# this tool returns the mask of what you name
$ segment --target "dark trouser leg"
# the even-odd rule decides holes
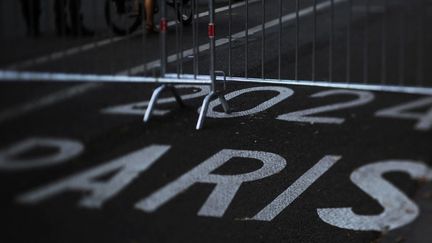
[[[32,0],[33,7],[32,12],[32,26],[33,34],[34,36],[38,36],[40,32],[39,23],[40,16],[41,12],[40,5],[40,0]]]
[[[80,14],[79,12],[81,3],[80,0],[69,0],[69,5],[70,19],[72,31],[73,36],[74,35],[80,35],[81,33],[81,27]]]
[[[92,36],[94,33],[90,30],[85,27],[83,23],[83,17],[81,11],[81,0],[69,0],[69,7],[71,24],[72,28],[72,32],[74,35],[81,36]]]
[[[67,26],[66,19],[67,21],[65,8],[66,2],[65,0],[55,0],[54,4],[55,20],[56,33],[60,36],[63,36],[67,34]]]
[[[39,27],[40,7],[40,1],[38,0],[21,0],[21,3],[22,11],[26,25],[27,31],[27,35],[32,36],[37,36],[39,33]]]

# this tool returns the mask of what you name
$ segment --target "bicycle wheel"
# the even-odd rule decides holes
[[[189,25],[192,21],[193,16],[192,9],[192,1],[190,0],[183,0],[183,4],[182,9],[180,5],[181,4],[177,4],[176,10],[177,8],[177,15],[178,21],[179,21],[184,25]]]
[[[132,15],[129,10],[131,2],[130,0],[106,0],[105,5],[105,15],[106,21],[108,25],[115,34],[120,35],[125,35],[130,34],[137,30],[140,25],[141,25],[142,21],[143,6],[140,2],[139,7],[139,14]]]

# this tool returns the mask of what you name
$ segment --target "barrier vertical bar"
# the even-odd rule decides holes
[[[129,27],[126,27],[126,37],[127,35],[126,44],[128,46],[130,46],[131,40],[129,36],[131,35],[131,33]],[[127,75],[130,76],[131,76],[131,71],[132,71],[129,67],[127,70]],[[122,19],[124,26],[127,26],[127,20],[125,20],[124,18]],[[130,53],[129,50],[127,50],[125,51],[129,54]],[[128,59],[127,61],[129,61]],[[130,66],[129,64],[128,66]]]
[[[195,35],[196,40],[195,43],[197,43],[196,47],[195,61],[196,59],[196,70],[197,76],[199,73],[199,57],[200,53],[199,46],[199,20],[198,22],[199,16],[199,9],[198,0],[194,0],[195,4],[195,29],[196,37]]]
[[[261,76],[263,80],[265,77],[265,44],[266,40],[265,35],[265,23],[266,15],[265,13],[266,9],[265,0],[261,0],[262,12],[262,25],[261,23],[262,34],[261,53]]]
[[[369,18],[370,18],[369,14],[370,10],[370,1],[366,0],[365,5],[365,10],[364,27],[364,31],[363,36],[364,34],[363,53],[363,83],[368,83],[369,69]]]
[[[249,17],[249,0],[246,0],[246,13],[245,30],[245,42],[246,40],[245,47],[245,78],[248,78],[248,46],[249,24],[248,25]]]
[[[334,0],[330,0],[330,27],[329,32],[330,30],[329,37],[329,79],[330,82],[333,81],[333,52],[334,26]]]
[[[165,0],[160,0],[160,11],[161,15],[160,22],[160,36],[161,48],[160,52],[161,56],[160,60],[161,72],[161,77],[165,77],[166,72],[167,58],[166,34],[167,30],[166,8],[166,4]],[[167,90],[171,92],[177,102],[180,106],[184,106],[184,104],[181,97],[174,86],[170,84],[164,84],[155,89],[150,100],[147,108],[144,115],[143,120],[145,122],[149,122],[155,107],[158,99],[162,92],[167,91]],[[178,19],[177,24],[178,26]],[[176,74],[179,75],[179,73]]]
[[[181,63],[180,54],[180,42],[179,44],[180,36],[180,29],[179,25],[180,23],[178,19],[179,18],[175,18],[175,33],[176,39],[175,43],[176,53],[176,68],[177,78],[180,78],[180,61]],[[177,7],[179,7],[178,2],[179,0],[174,0],[174,6],[177,11]],[[181,1],[183,0],[180,0]]]
[[[28,1],[28,5],[26,11],[28,15],[27,16],[27,28],[28,34],[27,32],[28,37],[33,37],[35,34],[34,27],[36,23],[34,23],[35,19],[35,14],[34,7],[35,2],[32,0],[30,1]]]
[[[180,15],[179,26],[180,36],[179,40],[180,56],[180,71],[179,69],[180,74],[183,74],[183,62],[184,56],[183,49],[184,51],[183,44],[183,33],[184,35],[183,26],[183,13],[184,7],[183,0],[179,0],[180,2]],[[178,14],[177,12],[176,14]]]
[[[403,10],[401,10],[401,15],[399,19],[399,31],[400,29],[399,38],[399,46],[398,50],[399,54],[399,62],[398,66],[399,74],[399,85],[403,85],[405,78],[405,53],[406,31],[407,25],[406,27],[407,10],[405,4],[403,4]]]
[[[197,53],[196,48],[197,50],[196,27],[196,7],[196,3],[195,5],[196,0],[192,0],[192,41],[193,49],[192,47],[193,53],[193,73],[194,79],[197,79],[197,68],[196,57]]]
[[[6,38],[5,27],[6,25],[4,20],[5,16],[4,9],[5,9],[3,5],[4,5],[4,1],[0,1],[0,38]]]
[[[347,29],[347,33],[346,56],[346,82],[349,83],[351,82],[351,32],[352,12],[352,0],[348,0],[348,14]]]
[[[282,0],[279,0],[279,15],[278,24],[279,28],[278,35],[278,72],[278,79],[281,80],[281,76],[282,60],[282,56],[281,51],[282,53],[281,47],[282,29],[282,18],[283,12],[282,7]]]
[[[210,51],[210,65],[209,69],[211,81],[211,90],[215,90],[215,80],[216,82],[215,73],[215,19],[214,0],[209,0],[209,17],[208,32]]]
[[[109,45],[112,45],[113,41],[113,34],[114,36],[112,25],[113,25],[111,20],[111,23],[108,25],[107,26],[108,29],[107,30],[109,34]],[[114,64],[112,60],[110,60],[109,65],[109,70],[110,74],[112,74],[114,73],[113,69],[114,70],[113,66]],[[109,6],[107,6],[110,10],[111,13],[113,10],[113,4],[115,4],[115,3],[111,1],[106,4]],[[56,0],[58,1],[54,1],[54,4],[58,3],[60,1]],[[57,16],[54,17],[57,18]]]
[[[298,77],[299,59],[299,22],[299,0],[296,0],[296,28],[295,52],[295,80],[298,81]]]
[[[388,11],[388,0],[384,0],[383,7],[383,16],[381,30],[381,84],[383,84],[387,83],[387,37],[388,21],[387,17]]]
[[[313,28],[312,32],[313,32],[312,51],[312,67],[311,80],[314,81],[316,80],[316,40],[316,36],[317,26],[316,28],[317,22],[317,11],[316,7],[317,3],[316,1],[318,0],[313,0]]]
[[[231,78],[232,76],[232,0],[229,0],[229,4],[228,8],[229,14],[228,36],[229,45],[228,56],[228,74]]]
[[[204,123],[205,117],[206,117],[210,101],[214,97],[218,98],[225,112],[229,114],[229,107],[227,101],[219,89],[218,91],[216,87],[215,60],[216,51],[215,38],[215,17],[214,0],[209,0],[209,16],[208,33],[210,49],[210,66],[209,68],[210,72],[211,84],[211,88],[210,92],[204,99],[201,108],[198,120],[196,126],[197,131],[202,128]]]
[[[141,9],[141,20],[143,28],[142,33],[142,47],[141,47],[143,58],[143,71],[145,76],[148,71],[146,63],[146,50],[145,52],[146,40],[145,27],[143,26],[146,26],[145,11],[145,6],[142,6]]]
[[[161,17],[160,18],[160,69],[160,75],[161,77],[165,77],[166,72],[167,58],[167,53],[166,49],[167,47],[166,38],[167,26],[166,11],[166,7],[165,0],[160,0],[159,3]]]
[[[416,2],[418,2],[417,6],[420,12],[417,16],[417,45],[416,60],[417,64],[416,73],[417,85],[420,86],[423,84],[424,76],[424,61],[423,57],[424,49],[424,17],[425,11],[423,7],[424,7],[424,0],[419,0]]]

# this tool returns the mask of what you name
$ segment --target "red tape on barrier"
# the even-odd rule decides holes
[[[208,34],[209,38],[214,38],[215,36],[215,27],[214,23],[209,23],[208,28]]]
[[[167,30],[167,20],[163,18],[163,19],[160,20],[160,32],[166,32]]]

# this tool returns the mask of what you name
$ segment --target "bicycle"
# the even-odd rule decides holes
[[[142,0],[139,1],[138,9],[134,9],[136,7],[133,0],[106,0],[105,5],[105,18],[108,25],[115,34],[120,35],[125,35],[130,34],[137,30],[142,24],[145,17],[145,13],[143,4]],[[192,21],[192,0],[171,0],[166,2],[167,6],[173,8],[176,12],[177,17],[178,21],[185,25],[189,25]],[[158,1],[156,1],[155,4],[154,10],[153,10],[155,14],[159,12]],[[184,2],[182,5],[180,1]]]

